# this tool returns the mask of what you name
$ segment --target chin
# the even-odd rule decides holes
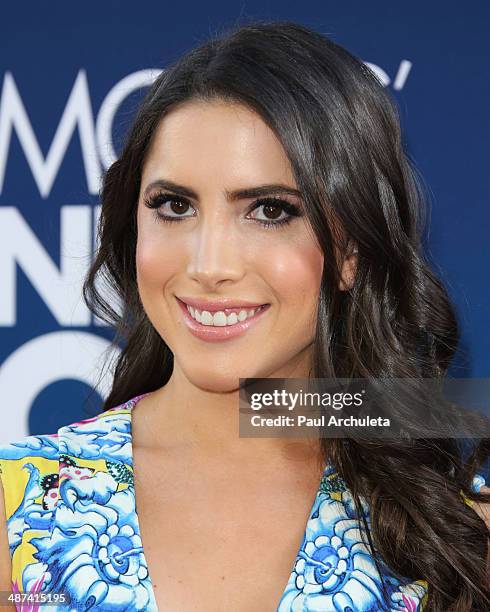
[[[208,392],[219,393],[230,393],[238,390],[239,386],[239,380],[238,376],[224,375],[219,375],[217,372],[208,372],[202,374],[202,375],[189,377],[189,380],[197,387]]]
[[[261,377],[261,373],[257,372],[256,368],[246,368],[240,367],[223,369],[216,364],[212,368],[208,362],[208,367],[204,367],[196,369],[191,367],[190,369],[184,368],[185,375],[190,382],[197,387],[203,390],[216,393],[228,393],[238,391],[241,378]]]

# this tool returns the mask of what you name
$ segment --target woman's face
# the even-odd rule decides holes
[[[238,388],[238,378],[261,377],[304,377],[308,375],[324,256],[307,224],[301,196],[269,189],[260,197],[238,191],[270,185],[281,185],[290,190],[297,190],[290,165],[280,142],[259,116],[243,106],[220,101],[204,102],[191,101],[173,110],[162,119],[154,135],[143,169],[137,214],[138,233],[136,259],[138,285],[142,304],[152,324],[174,354],[174,365],[194,384],[207,390],[230,391]],[[245,331],[240,320],[251,309],[241,308],[218,315],[210,311],[213,322],[233,324],[211,327],[193,320],[179,299],[230,300],[232,305],[244,302],[269,306],[250,320],[250,325]],[[280,203],[260,202],[263,197],[280,198]],[[173,182],[173,187],[158,185],[157,181]],[[170,217],[175,221],[165,222],[158,215]],[[262,222],[277,223],[267,227]],[[157,208],[148,208],[148,201]]]

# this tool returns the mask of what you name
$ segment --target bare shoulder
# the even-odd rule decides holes
[[[11,563],[7,533],[6,513],[5,508],[4,495],[2,483],[0,478],[0,591],[4,591],[11,592]],[[8,609],[15,610],[15,606]]]

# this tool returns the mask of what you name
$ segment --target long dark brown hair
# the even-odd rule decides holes
[[[84,299],[93,312],[116,330],[114,345],[123,344],[115,366],[113,386],[104,404],[104,410],[167,384],[173,369],[173,354],[147,318],[139,298],[135,262],[137,230],[136,213],[142,170],[151,137],[159,121],[175,106],[186,101],[220,99],[244,105],[258,113],[279,138],[290,161],[311,224],[324,255],[325,266],[319,298],[312,377],[436,378],[445,376],[459,342],[458,321],[445,288],[430,267],[422,248],[426,200],[415,165],[404,149],[397,109],[387,92],[367,65],[320,33],[291,22],[254,22],[215,35],[164,69],[144,98],[120,155],[104,175],[98,251],[84,285]],[[489,495],[471,493],[472,478],[489,454],[489,438],[473,440],[471,452],[465,452],[456,439],[414,439],[380,443],[348,439],[322,439],[322,449],[349,487],[361,513],[360,496],[368,500],[371,512],[370,542],[393,571],[413,580],[426,579],[430,591],[424,610],[441,612],[490,610],[490,596],[486,578],[488,530],[478,515],[461,500],[460,491],[476,501],[488,501]],[[346,255],[350,240],[358,246],[358,263],[353,289],[341,292],[334,248]]]

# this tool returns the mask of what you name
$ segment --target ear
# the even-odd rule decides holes
[[[486,525],[488,530],[490,531],[490,503],[478,503],[474,502],[472,507],[480,517],[484,521]],[[487,550],[487,573],[490,580],[490,545]],[[482,486],[479,492],[487,494],[490,493],[490,487]]]
[[[490,503],[478,503],[474,502],[473,508],[486,524],[490,531]],[[487,494],[490,493],[490,487],[482,486],[479,492]]]
[[[346,291],[347,289],[351,289],[354,283],[357,268],[358,254],[358,249],[356,245],[349,250],[342,263],[341,270],[341,279],[339,282],[339,289],[342,291]]]

